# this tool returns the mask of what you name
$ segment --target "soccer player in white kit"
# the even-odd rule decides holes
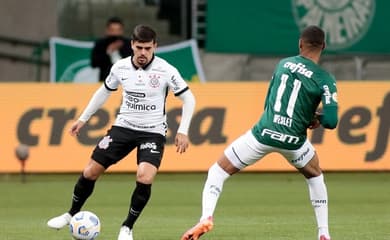
[[[96,146],[90,159],[74,187],[72,202],[69,211],[48,221],[48,226],[55,229],[59,229],[69,224],[71,217],[80,211],[88,197],[92,194],[96,180],[105,170],[125,157],[137,147],[137,161],[136,186],[131,197],[129,211],[119,231],[118,240],[133,240],[133,225],[146,205],[151,195],[151,186],[156,175],[163,155],[167,128],[165,107],[168,90],[181,99],[183,103],[181,121],[175,139],[178,154],[184,153],[190,144],[187,134],[195,106],[195,99],[187,84],[181,76],[177,69],[161,58],[154,55],[157,46],[155,30],[145,25],[139,25],[134,28],[131,43],[133,55],[118,61],[113,66],[109,75],[105,80],[103,85],[96,91],[89,103],[79,118],[71,127],[70,134],[75,136],[90,118],[106,101],[110,95],[114,91],[121,85],[122,89],[122,103],[114,124]]]

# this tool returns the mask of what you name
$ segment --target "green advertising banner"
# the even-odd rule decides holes
[[[98,82],[99,70],[91,67],[90,64],[90,53],[93,47],[94,42],[79,41],[55,37],[50,39],[50,60],[51,64],[50,69],[50,78],[51,82]],[[200,61],[197,44],[195,40],[189,40],[178,43],[157,48],[156,54],[166,60],[178,69],[186,81],[197,82],[202,82],[206,81],[202,66]]]
[[[205,77],[201,63],[197,43],[195,40],[188,40],[190,41],[185,41],[175,44],[159,47],[157,48],[156,55],[161,57],[167,61],[175,66],[180,72],[182,76],[186,81],[197,82],[205,82]]]
[[[61,38],[54,37],[50,39],[50,78],[51,82],[98,82],[99,70],[95,69],[90,66],[90,52],[93,47],[94,43],[92,42],[79,41]]]
[[[297,0],[269,1],[247,0],[243,2],[232,0],[225,0],[222,5],[219,1],[207,1],[206,50],[214,52],[259,54],[260,55],[285,55],[298,54],[298,39],[301,30],[309,25],[317,25],[324,29],[327,39],[327,53],[338,54],[390,54],[389,40],[390,42],[390,28],[383,24],[388,21],[388,9],[390,9],[390,1],[384,0]]]

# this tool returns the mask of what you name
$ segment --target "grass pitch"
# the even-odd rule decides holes
[[[307,240],[315,240],[317,235],[314,213],[309,201],[307,185],[300,173],[239,173],[226,181],[214,218],[215,227],[213,231],[203,236],[202,239],[219,240],[290,240],[294,239]],[[19,175],[0,175],[0,240],[35,240],[39,239],[62,240],[72,240],[67,228],[58,231],[47,228],[46,223],[49,218],[65,212],[69,207],[74,184],[79,176],[75,174],[63,174],[59,175],[27,175],[27,183],[21,183]],[[328,188],[329,200],[329,222],[332,239],[337,240],[386,240],[390,239],[390,173],[326,173],[325,177]],[[167,240],[180,239],[181,234],[199,220],[201,209],[201,194],[206,173],[169,174],[160,172],[153,186],[151,200],[134,227],[134,240],[148,240],[152,239]],[[127,214],[130,196],[134,186],[135,174],[106,174],[101,177],[96,185],[94,193],[87,202],[83,209],[93,211],[99,216],[102,223],[102,229],[98,240],[115,240],[121,223]]]

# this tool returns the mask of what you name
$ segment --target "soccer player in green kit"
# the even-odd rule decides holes
[[[319,158],[313,146],[307,138],[307,129],[314,129],[321,125],[329,129],[334,129],[338,121],[337,108],[337,91],[335,78],[318,65],[321,54],[325,46],[325,35],[322,29],[316,26],[308,26],[302,31],[299,41],[299,55],[282,59],[277,65],[270,83],[265,103],[264,113],[254,127],[230,144],[216,163],[211,166],[208,172],[208,176],[204,186],[202,200],[202,213],[199,223],[184,233],[181,240],[197,240],[202,235],[213,228],[213,215],[225,180],[242,169],[258,161],[268,154],[274,152],[279,153],[305,177],[308,185],[311,203],[314,209],[318,230],[318,240],[331,240],[328,228],[328,201],[327,190],[319,163]],[[316,112],[322,102],[322,113]]]

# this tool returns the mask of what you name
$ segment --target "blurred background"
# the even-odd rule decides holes
[[[327,30],[329,42],[333,44],[322,60],[321,65],[333,73],[338,80],[386,80],[390,74],[390,47],[388,43],[390,31],[382,25],[388,17],[385,11],[390,5],[386,0],[352,1],[300,1],[296,0],[267,2],[251,0],[241,1],[171,0],[1,0],[0,15],[0,82],[16,82],[20,81],[45,82],[50,81],[50,58],[48,41],[53,36],[85,41],[92,41],[103,35],[106,20],[112,16],[119,16],[124,20],[127,36],[135,25],[143,23],[153,26],[158,31],[159,47],[195,38],[199,48],[199,56],[207,81],[268,81],[271,77],[274,65],[281,57],[298,53],[297,44],[299,29],[309,22],[317,22]]]

